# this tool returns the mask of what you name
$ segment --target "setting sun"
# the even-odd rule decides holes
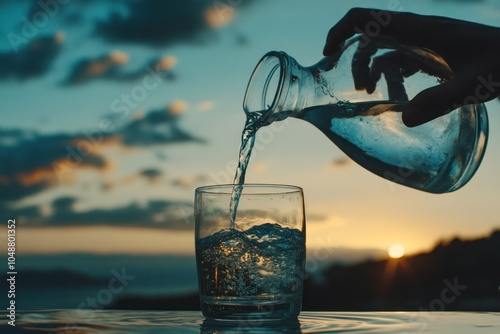
[[[391,258],[399,258],[403,256],[405,252],[404,248],[402,245],[398,244],[394,244],[388,249],[388,253]]]

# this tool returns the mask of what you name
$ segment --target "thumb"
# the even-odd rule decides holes
[[[491,72],[488,74],[481,74],[475,71],[470,71],[456,75],[453,79],[442,84],[426,89],[415,96],[403,110],[402,120],[405,125],[412,127],[420,125],[451,112],[451,111],[464,105],[482,103],[494,99],[498,94],[500,83],[493,81]]]

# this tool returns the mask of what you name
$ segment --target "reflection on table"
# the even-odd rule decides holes
[[[4,321],[0,326],[0,334],[17,333],[77,333],[81,334],[110,333],[194,333],[202,334],[215,333],[397,333],[450,333],[467,334],[476,333],[487,334],[500,333],[500,313],[444,312],[302,312],[298,319],[284,322],[244,321],[225,322],[205,320],[200,312],[190,311],[130,311],[76,310],[37,310],[33,311],[17,311],[15,327],[9,325]],[[3,310],[2,318],[7,319],[7,312]]]

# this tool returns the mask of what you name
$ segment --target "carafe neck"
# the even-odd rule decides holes
[[[290,116],[294,116],[303,109],[307,107],[308,99],[311,95],[305,92],[313,87],[314,78],[310,68],[305,68],[299,65],[295,59],[283,52],[272,51],[266,54],[259,62],[253,72],[247,88],[243,104],[244,112],[250,116],[256,113],[265,120],[263,123],[269,124],[275,121],[284,119]]]

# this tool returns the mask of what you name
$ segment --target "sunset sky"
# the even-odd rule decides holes
[[[150,254],[194,254],[192,206],[195,188],[203,185],[232,182],[245,117],[242,108],[243,95],[251,72],[262,55],[271,50],[284,50],[304,65],[312,65],[320,59],[328,29],[353,6],[387,8],[389,1],[250,1],[187,1],[180,5],[160,1],[137,5],[116,1],[70,1],[47,11],[34,1],[0,1],[0,211],[3,222],[12,217],[17,218],[18,254],[76,252]],[[350,160],[319,131],[303,121],[292,119],[277,130],[259,134],[246,182],[291,184],[304,187],[307,216],[307,244],[309,248],[387,249],[398,242],[409,253],[430,249],[438,240],[459,236],[467,238],[485,235],[500,227],[500,102],[487,103],[491,131],[483,164],[469,184],[454,193],[435,195],[393,184],[363,169]],[[500,4],[494,0],[475,1],[401,0],[399,10],[425,14],[440,15],[494,25],[500,22]],[[0,234],[5,243],[5,228]]]

